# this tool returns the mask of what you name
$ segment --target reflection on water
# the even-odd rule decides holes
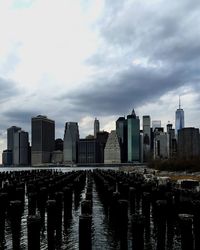
[[[93,194],[93,205],[92,228],[92,249],[99,250],[103,249],[106,250],[118,250],[120,249],[125,250],[132,249],[132,245],[131,218],[130,205],[128,210],[129,218],[129,222],[126,228],[116,230],[111,222],[109,221],[108,210],[100,196],[95,182],[93,182],[92,192]],[[57,243],[57,249],[63,249],[75,250],[79,248],[79,238],[78,234],[79,230],[79,216],[81,213],[81,208],[80,203],[85,197],[85,188],[78,195],[73,192],[72,207],[72,218],[66,220],[63,224],[61,239]],[[180,241],[180,233],[177,227],[177,223],[174,221],[168,221],[166,228],[166,250],[181,250]],[[152,250],[156,249],[155,239],[157,234],[156,229],[155,222],[152,216],[152,211],[149,221],[145,227],[145,250]],[[21,222],[21,241],[20,250],[27,250],[27,226],[28,204],[27,194],[25,198],[24,210]],[[9,217],[7,215],[5,226],[5,245],[3,249],[13,249],[12,244],[11,222]],[[41,249],[47,249],[47,232],[45,229],[41,236]],[[52,168],[55,170],[64,172],[68,172],[74,170],[78,170],[75,168]],[[140,202],[136,205],[136,209],[141,214],[141,201],[137,201]],[[2,168],[1,171],[11,171],[14,169]],[[31,168],[19,168],[18,170],[29,170]],[[45,211],[45,223],[47,223],[47,215]],[[77,169],[81,171],[81,168]],[[63,218],[64,216],[64,210],[63,212]],[[91,167],[87,169],[91,169]]]

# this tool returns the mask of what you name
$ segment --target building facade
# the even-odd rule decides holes
[[[106,144],[109,134],[109,133],[105,131],[101,131],[97,133],[97,137],[96,139],[98,146],[98,163],[104,163],[104,151]]]
[[[14,164],[13,163],[14,154],[13,156],[14,150],[14,137],[15,133],[21,130],[21,128],[16,126],[13,126],[7,129],[7,150],[10,150],[11,152],[12,157],[11,162],[9,159],[9,163],[10,161],[11,163],[10,165]]]
[[[154,132],[154,159],[168,159],[169,157],[169,134],[166,132],[160,131],[158,130]]]
[[[17,131],[14,135],[14,142],[13,159],[13,164],[16,165],[28,165],[29,163],[29,137],[28,132],[27,132],[20,130],[21,131]]]
[[[132,162],[136,161],[136,162],[140,160],[140,122],[139,117],[137,117],[134,110],[133,110],[131,115],[128,115],[127,118],[128,137],[128,162]]]
[[[104,163],[107,164],[121,163],[121,158],[120,145],[116,131],[117,130],[112,130],[109,135],[108,138],[105,148],[104,153]]]
[[[65,127],[64,138],[63,153],[63,157],[64,163],[76,163],[78,158],[78,148],[79,134],[78,123],[76,122],[66,122]]]
[[[151,120],[150,116],[143,116],[143,157],[144,161],[146,161],[150,158],[151,150]]]
[[[179,107],[176,111],[175,116],[175,133],[177,137],[178,133],[178,130],[182,129],[183,127],[184,129],[184,110],[181,108],[180,99],[179,97]]]
[[[98,145],[96,139],[80,139],[78,143],[78,163],[83,164],[87,164],[98,163]]]
[[[119,117],[117,121],[116,122],[116,132],[119,140],[121,151],[121,162],[127,162],[127,120],[123,117]]]
[[[189,128],[183,128],[179,130],[178,131],[178,157],[184,159],[191,159],[197,157],[199,157],[200,151],[200,140],[199,129],[191,127],[187,127]]]
[[[55,141],[55,123],[54,121],[47,118],[46,116],[38,115],[37,117],[33,117],[31,123],[32,129],[32,140],[31,157],[32,165],[37,165],[45,163],[50,163],[51,161],[52,152],[54,151]]]
[[[99,120],[96,119],[98,118],[95,118],[94,123],[94,138],[98,137],[97,136],[97,134],[100,130],[100,125]]]

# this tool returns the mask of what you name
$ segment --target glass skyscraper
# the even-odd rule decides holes
[[[128,162],[140,161],[140,121],[138,117],[136,115],[134,110],[133,110],[131,115],[128,115],[127,118],[128,136]]]
[[[183,127],[184,129],[184,110],[181,108],[180,99],[179,97],[179,107],[176,111],[175,118],[175,134],[178,135],[178,130],[182,129]]]

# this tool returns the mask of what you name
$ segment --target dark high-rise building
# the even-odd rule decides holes
[[[98,118],[95,118],[94,123],[94,138],[98,137],[97,136],[97,134],[100,130],[100,125],[99,120],[96,119]]]
[[[63,140],[61,138],[57,138],[55,141],[55,150],[58,150],[63,151]]]
[[[97,156],[98,158],[98,145],[96,139],[80,139],[78,143],[78,163],[84,164],[88,164],[97,163],[98,161]]]
[[[97,137],[96,139],[98,146],[98,155],[97,157],[98,163],[104,163],[104,151],[108,137],[109,133],[105,131],[101,131],[97,133]]]
[[[179,107],[176,111],[175,118],[175,133],[177,137],[178,133],[178,130],[182,129],[183,127],[184,129],[184,111],[181,107],[180,100],[180,96],[179,99]]]
[[[2,154],[2,161],[3,165],[7,166],[12,165],[12,150],[4,150]]]
[[[173,125],[171,124],[167,124],[167,132],[169,135],[169,157],[172,158],[176,156],[177,150],[177,146],[175,134],[175,129],[173,129]]]
[[[11,150],[12,157],[11,162],[9,159],[9,163],[10,161],[12,166],[13,162],[14,154],[13,156],[14,148],[14,134],[22,129],[19,127],[13,126],[7,129],[7,149],[10,150]]]
[[[116,122],[116,132],[119,140],[121,151],[121,162],[127,162],[127,120],[123,117],[119,117],[117,121]]]
[[[128,162],[140,161],[140,122],[139,117],[136,116],[134,109],[133,108],[132,114],[127,116],[128,137]]]
[[[151,120],[150,116],[143,116],[143,157],[144,161],[146,161],[150,158],[151,148]]]
[[[28,155],[29,153],[29,139],[28,132],[27,132],[20,130],[21,131],[17,131],[14,135],[14,143],[13,160],[13,164],[16,165],[28,165],[29,163]]]
[[[32,120],[32,151],[31,155],[32,165],[34,165],[46,163],[50,163],[51,161],[51,155],[54,149],[55,141],[55,123],[54,121],[47,118],[46,116],[38,115],[37,117],[33,117]]]
[[[64,163],[75,163],[77,162],[78,152],[77,150],[79,138],[79,134],[78,123],[76,122],[66,122],[65,127],[64,140],[64,144],[63,153]]]
[[[199,129],[191,127],[187,127],[189,128],[183,128],[178,130],[178,156],[181,158],[186,159],[190,159],[196,157],[198,157],[200,153],[200,140]]]

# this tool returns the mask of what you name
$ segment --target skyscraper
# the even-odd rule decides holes
[[[123,117],[119,117],[117,121],[116,122],[116,130],[120,145],[121,151],[121,161],[123,162],[127,162],[127,120]]]
[[[112,130],[109,135],[106,144],[104,152],[104,163],[106,164],[121,163],[121,157],[120,146],[117,134],[115,130]]]
[[[13,160],[13,164],[16,165],[28,165],[28,155],[29,145],[28,132],[27,132],[20,130],[14,134],[14,143]]]
[[[7,150],[10,150],[12,155],[11,164],[13,164],[13,163],[14,154],[13,156],[14,151],[14,135],[16,132],[21,130],[21,128],[19,127],[13,126],[7,129]]]
[[[149,115],[145,116],[143,116],[143,153],[144,161],[147,161],[148,160],[150,156],[151,140],[151,130],[150,125],[151,123],[151,119]]]
[[[178,129],[179,130],[183,128],[184,128],[184,111],[181,107],[180,98],[179,96],[179,107],[176,111],[175,116],[175,133],[177,137],[178,133]]]
[[[63,152],[64,162],[67,163],[76,163],[77,161],[78,152],[77,151],[79,136],[78,122],[66,122],[65,126]]]
[[[128,162],[139,161],[140,159],[140,122],[139,117],[136,116],[134,109],[133,108],[132,114],[127,116],[128,137]]]
[[[190,127],[186,127],[188,128],[183,128],[179,130],[178,131],[178,156],[181,158],[185,159],[189,159],[197,157],[199,157],[200,153],[200,137],[199,130],[198,128]]]
[[[32,146],[31,157],[32,165],[35,165],[45,163],[50,163],[51,161],[51,155],[54,149],[55,139],[55,123],[54,121],[47,118],[46,116],[38,115],[37,117],[33,117],[32,120]]]
[[[98,118],[95,118],[94,123],[94,138],[98,137],[97,136],[97,134],[100,130],[100,125],[99,120],[96,119]]]

